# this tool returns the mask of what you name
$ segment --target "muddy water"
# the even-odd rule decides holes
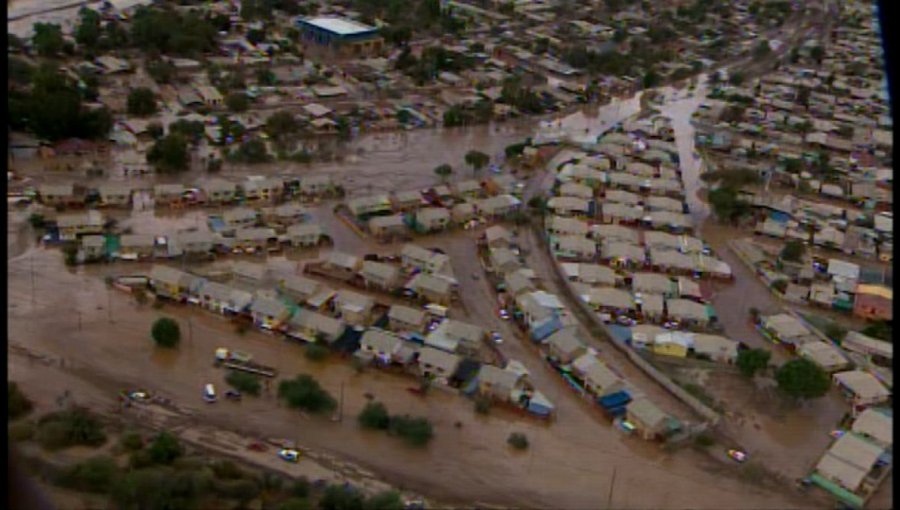
[[[70,273],[62,267],[59,252],[34,248],[26,254],[35,258],[37,298],[32,306],[28,258],[11,262],[9,270],[10,300],[21,305],[8,310],[10,342],[64,357],[67,368],[88,371],[107,381],[105,390],[111,399],[119,388],[140,385],[175,400],[204,422],[243,431],[246,437],[287,437],[350,458],[388,475],[390,480],[424,492],[461,500],[503,503],[521,506],[584,508],[600,506],[608,493],[613,467],[616,471],[615,507],[797,508],[797,501],[745,487],[718,472],[709,472],[697,467],[707,462],[687,450],[672,457],[637,439],[626,439],[605,422],[587,412],[576,398],[566,398],[563,388],[547,390],[560,409],[559,420],[549,427],[499,412],[477,419],[469,400],[437,391],[425,398],[412,398],[404,389],[413,385],[411,379],[372,371],[358,376],[346,362],[311,365],[294,344],[255,331],[238,337],[229,323],[215,316],[169,305],[161,311],[135,305],[122,294],[106,290],[101,276],[117,269],[113,266],[95,266]],[[276,366],[285,377],[301,372],[312,373],[335,397],[344,392],[344,420],[340,423],[308,418],[280,407],[272,396],[205,406],[199,397],[203,384],[210,382],[223,386],[223,372],[211,366],[212,351],[221,345],[251,352],[259,361]],[[366,402],[365,393],[373,394],[394,412],[429,416],[436,428],[436,440],[425,450],[413,450],[382,434],[361,434],[353,419]],[[152,321],[163,314],[181,322],[184,340],[177,353],[159,354],[147,336]],[[508,433],[523,430],[533,443],[528,453],[516,455],[504,444]],[[700,490],[710,498],[706,504],[695,498]],[[462,429],[452,426],[458,420],[464,423]]]

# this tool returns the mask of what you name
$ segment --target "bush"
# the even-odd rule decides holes
[[[358,421],[363,428],[379,430],[388,430],[390,423],[390,417],[384,404],[373,401],[368,403],[360,413],[358,417]]]
[[[183,455],[184,451],[182,446],[176,437],[167,431],[163,431],[152,441],[146,450],[150,460],[155,464],[159,464],[166,465],[171,464],[174,460]]]
[[[234,93],[229,95],[225,98],[225,102],[229,110],[235,112],[242,112],[247,110],[249,106],[249,99],[247,95],[243,93]]]
[[[324,390],[312,376],[305,374],[300,374],[295,379],[281,381],[278,390],[278,396],[286,401],[288,406],[314,413],[325,413],[331,411],[337,406],[337,402],[328,392]]]
[[[248,479],[239,479],[233,480],[221,481],[215,484],[216,492],[224,497],[238,501],[245,504],[258,496],[260,492],[259,484],[256,481]]]
[[[180,472],[168,467],[151,467],[130,472],[120,478],[111,487],[111,497],[117,508],[178,509],[195,507],[196,499],[209,491],[211,480],[207,473],[194,471]]]
[[[529,448],[529,442],[526,436],[522,433],[515,432],[511,433],[507,440],[507,444],[518,450],[523,450]]]
[[[157,111],[156,97],[152,90],[144,87],[141,87],[130,90],[127,100],[127,108],[129,115],[141,117],[152,115]]]
[[[319,508],[322,510],[363,510],[364,501],[362,495],[355,488],[338,485],[331,485],[326,488],[322,497],[319,502]]]
[[[706,434],[701,434],[695,437],[695,444],[703,448],[707,448],[714,445],[715,443],[714,439],[710,436]]]
[[[151,336],[158,346],[166,348],[176,348],[180,341],[180,325],[173,319],[164,317],[155,321],[152,327]]]
[[[213,463],[211,467],[214,474],[217,478],[224,480],[234,480],[244,478],[245,474],[238,466],[231,461],[227,460],[222,460]]]
[[[131,431],[123,434],[120,438],[120,445],[127,451],[136,451],[142,449],[144,445],[144,440],[141,434],[136,431]]]
[[[87,460],[72,467],[61,477],[60,482],[62,486],[86,492],[99,493],[107,493],[120,469],[112,458],[105,456],[99,456]]]
[[[787,279],[780,279],[775,281],[771,284],[772,288],[783,294],[786,290],[789,283]]]
[[[43,447],[48,450],[55,450],[78,445],[97,447],[103,444],[106,440],[102,424],[91,414],[87,410],[80,408],[75,408],[70,410],[50,414],[43,417],[39,422],[36,438]]]
[[[757,372],[766,368],[771,357],[771,352],[764,349],[745,349],[738,351],[736,365],[744,376],[752,378]]]
[[[8,421],[16,419],[25,415],[31,411],[33,406],[29,399],[23,394],[15,382],[8,381]]]
[[[232,370],[227,374],[225,379],[228,384],[241,392],[256,396],[260,395],[261,389],[261,384],[258,377],[249,373]]]
[[[830,338],[839,342],[843,340],[846,335],[848,331],[844,327],[839,324],[835,322],[830,322],[824,329],[824,333]]]
[[[365,510],[402,510],[405,508],[404,503],[399,493],[395,491],[383,491],[369,498],[365,503]]]
[[[31,422],[22,422],[8,425],[8,437],[10,442],[22,442],[30,440],[35,436],[35,425]]]
[[[300,477],[295,480],[292,486],[291,491],[292,496],[296,498],[305,498],[309,496],[310,492],[310,485],[309,480],[305,477]]]
[[[308,499],[298,498],[291,498],[277,505],[277,510],[313,510],[313,505]]]
[[[786,261],[799,262],[801,261],[806,251],[806,248],[804,244],[798,241],[788,241],[785,245],[780,254],[781,258]]]
[[[316,343],[310,343],[306,345],[304,354],[306,358],[312,361],[323,361],[329,356],[330,352],[328,348],[320,344]]]
[[[492,406],[492,402],[490,398],[482,396],[477,396],[474,401],[475,411],[480,414],[489,414],[490,410]]]
[[[399,436],[412,446],[425,446],[433,437],[433,430],[432,425],[427,418],[421,417],[414,417],[407,415],[391,417],[389,427],[389,433]]]

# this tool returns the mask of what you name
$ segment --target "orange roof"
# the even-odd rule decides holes
[[[884,286],[877,285],[859,284],[856,290],[857,294],[866,294],[878,296],[892,301],[893,294],[892,289]]]

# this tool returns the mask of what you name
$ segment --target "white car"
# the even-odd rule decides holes
[[[492,341],[496,344],[502,344],[503,340],[502,336],[499,332],[495,331],[491,333],[491,337]]]
[[[300,452],[294,449],[282,449],[278,452],[278,456],[282,459],[286,461],[295,463],[299,462]]]

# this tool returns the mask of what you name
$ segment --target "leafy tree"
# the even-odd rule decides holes
[[[865,335],[878,339],[886,341],[890,341],[893,339],[892,334],[892,327],[890,323],[885,321],[876,321],[866,326],[861,332]]]
[[[179,119],[169,125],[169,134],[178,135],[194,144],[199,143],[205,135],[205,125],[200,121],[190,121],[183,119]]]
[[[506,158],[513,158],[522,155],[527,145],[526,143],[515,143],[517,144],[513,144],[506,146],[504,150]]]
[[[786,243],[780,253],[780,258],[783,260],[793,262],[800,262],[805,254],[806,248],[802,242],[794,240],[791,240]]]
[[[228,95],[225,99],[226,106],[233,112],[241,112],[246,111],[249,107],[249,99],[247,95],[243,93],[234,93]]]
[[[147,129],[148,134],[150,135],[152,139],[157,140],[161,139],[164,134],[165,130],[161,123],[155,121],[148,124]]]
[[[438,166],[434,168],[434,173],[440,177],[441,179],[446,181],[452,173],[452,167],[448,164],[443,164]]]
[[[263,68],[259,68],[256,73],[256,80],[259,86],[272,86],[277,84],[277,78],[273,72],[269,69]]]
[[[144,445],[144,440],[141,434],[135,431],[131,431],[123,434],[120,438],[120,443],[123,448],[128,451],[136,451],[142,449]]]
[[[40,56],[49,57],[55,56],[63,50],[65,43],[60,25],[51,23],[35,23],[33,26],[34,35],[32,37],[32,45]]]
[[[174,319],[165,317],[156,320],[152,326],[151,335],[156,344],[161,347],[170,348],[177,347],[181,339],[180,326]]]
[[[209,474],[202,471],[180,471],[164,466],[155,466],[148,468],[134,470],[119,478],[111,487],[111,499],[116,503],[118,508],[135,508],[152,510],[196,508],[197,498],[209,491],[212,481]]]
[[[642,81],[643,88],[648,89],[653,88],[659,85],[660,81],[660,77],[653,69],[649,69],[644,75]]]
[[[528,200],[528,207],[532,210],[543,216],[547,211],[547,201],[544,197],[540,196],[535,196]]]
[[[107,440],[102,425],[88,410],[81,408],[75,408],[65,411],[57,412],[46,415],[39,420],[36,440],[47,450],[56,450],[72,446],[80,445],[97,447],[101,445]]]
[[[236,161],[248,164],[254,164],[265,163],[272,160],[264,141],[258,138],[253,138],[241,144],[236,150],[232,152],[232,158]]]
[[[839,342],[843,340],[847,334],[848,330],[836,322],[829,322],[827,326],[824,329],[824,333],[830,338]]]
[[[771,357],[771,352],[764,349],[743,349],[738,351],[736,365],[744,376],[752,378],[757,372],[766,368]]]
[[[225,379],[228,384],[243,393],[258,396],[261,390],[261,384],[258,377],[249,373],[232,370],[227,374]]]
[[[392,435],[397,435],[413,446],[425,446],[433,437],[433,430],[432,425],[427,418],[421,417],[414,417],[407,415],[401,416],[392,416],[390,420],[389,431]]]
[[[151,89],[143,87],[138,87],[130,91],[127,100],[127,109],[129,114],[140,117],[144,117],[155,114],[157,110],[156,96]]]
[[[814,46],[810,51],[810,56],[820,64],[824,56],[824,49],[820,46]]]
[[[161,59],[155,59],[148,61],[145,65],[145,69],[149,76],[158,84],[167,84],[172,82],[177,74],[177,70],[174,64],[167,60]]]
[[[155,464],[164,465],[170,465],[177,459],[183,455],[184,451],[183,447],[175,436],[167,431],[163,431],[154,438],[147,448],[147,452],[151,461]]]
[[[478,172],[487,165],[490,161],[490,156],[482,152],[474,150],[471,150],[466,153],[465,158],[465,163],[473,168],[473,172]]]
[[[368,402],[357,418],[361,426],[368,429],[383,430],[388,430],[390,423],[390,417],[386,408],[382,402]]]
[[[743,73],[739,72],[734,72],[729,78],[730,85],[739,86],[743,83],[744,79],[744,77]]]
[[[771,51],[768,41],[760,41],[754,49],[753,52],[754,57],[758,59],[767,56]]]
[[[366,501],[364,506],[365,510],[402,510],[406,508],[400,494],[396,491],[384,491],[374,495]]]
[[[99,14],[94,10],[86,8],[82,8],[79,12],[79,22],[75,30],[75,39],[78,44],[88,48],[95,48],[98,44],[102,33],[100,23],[101,19]]]
[[[525,434],[517,432],[512,432],[507,439],[507,443],[514,448],[518,450],[523,450],[528,448],[529,442]]]
[[[825,395],[830,387],[830,381],[827,373],[813,362],[804,358],[797,358],[787,362],[778,369],[775,376],[779,388],[791,397],[805,399],[819,398]]]
[[[322,497],[319,502],[319,510],[364,510],[364,500],[359,491],[351,487],[346,487],[339,485],[331,485],[326,488]]]
[[[140,6],[136,11],[131,20],[131,30],[130,37],[135,46],[146,52],[154,52],[191,57],[215,50],[217,42],[218,31],[211,21],[202,18],[193,12],[182,13],[172,9],[161,9],[152,7]]]
[[[147,154],[147,161],[155,166],[158,172],[163,173],[177,173],[188,169],[190,161],[190,155],[188,151],[188,143],[185,137],[177,133],[172,133],[170,125],[170,133],[166,136],[156,141]]]
[[[789,283],[787,279],[780,279],[775,281],[771,284],[772,288],[779,292],[783,294],[786,290]]]
[[[279,111],[268,117],[264,128],[265,132],[271,137],[277,139],[281,139],[299,132],[301,127],[300,124],[294,115],[287,111]]]
[[[337,404],[335,400],[328,392],[324,390],[312,376],[305,374],[300,374],[292,380],[284,380],[279,384],[278,391],[278,396],[286,401],[288,406],[314,413],[324,413],[333,410]]]
[[[26,85],[30,84],[35,68],[30,64],[21,58],[13,56],[10,56],[7,63],[8,74],[8,78],[15,83],[21,85]]]
[[[714,212],[721,222],[733,223],[750,212],[749,205],[745,202],[738,199],[736,191],[732,188],[724,187],[711,190],[708,195],[709,202],[712,206]]]
[[[75,465],[62,475],[60,482],[63,486],[85,492],[102,493],[109,491],[112,482],[118,474],[119,469],[114,460],[107,456],[97,456]]]
[[[8,380],[8,420],[14,420],[29,413],[32,410],[33,406],[31,402],[21,391],[16,383]]]
[[[309,480],[305,477],[300,477],[295,479],[290,491],[291,495],[296,498],[307,498],[310,493],[310,484]]]

